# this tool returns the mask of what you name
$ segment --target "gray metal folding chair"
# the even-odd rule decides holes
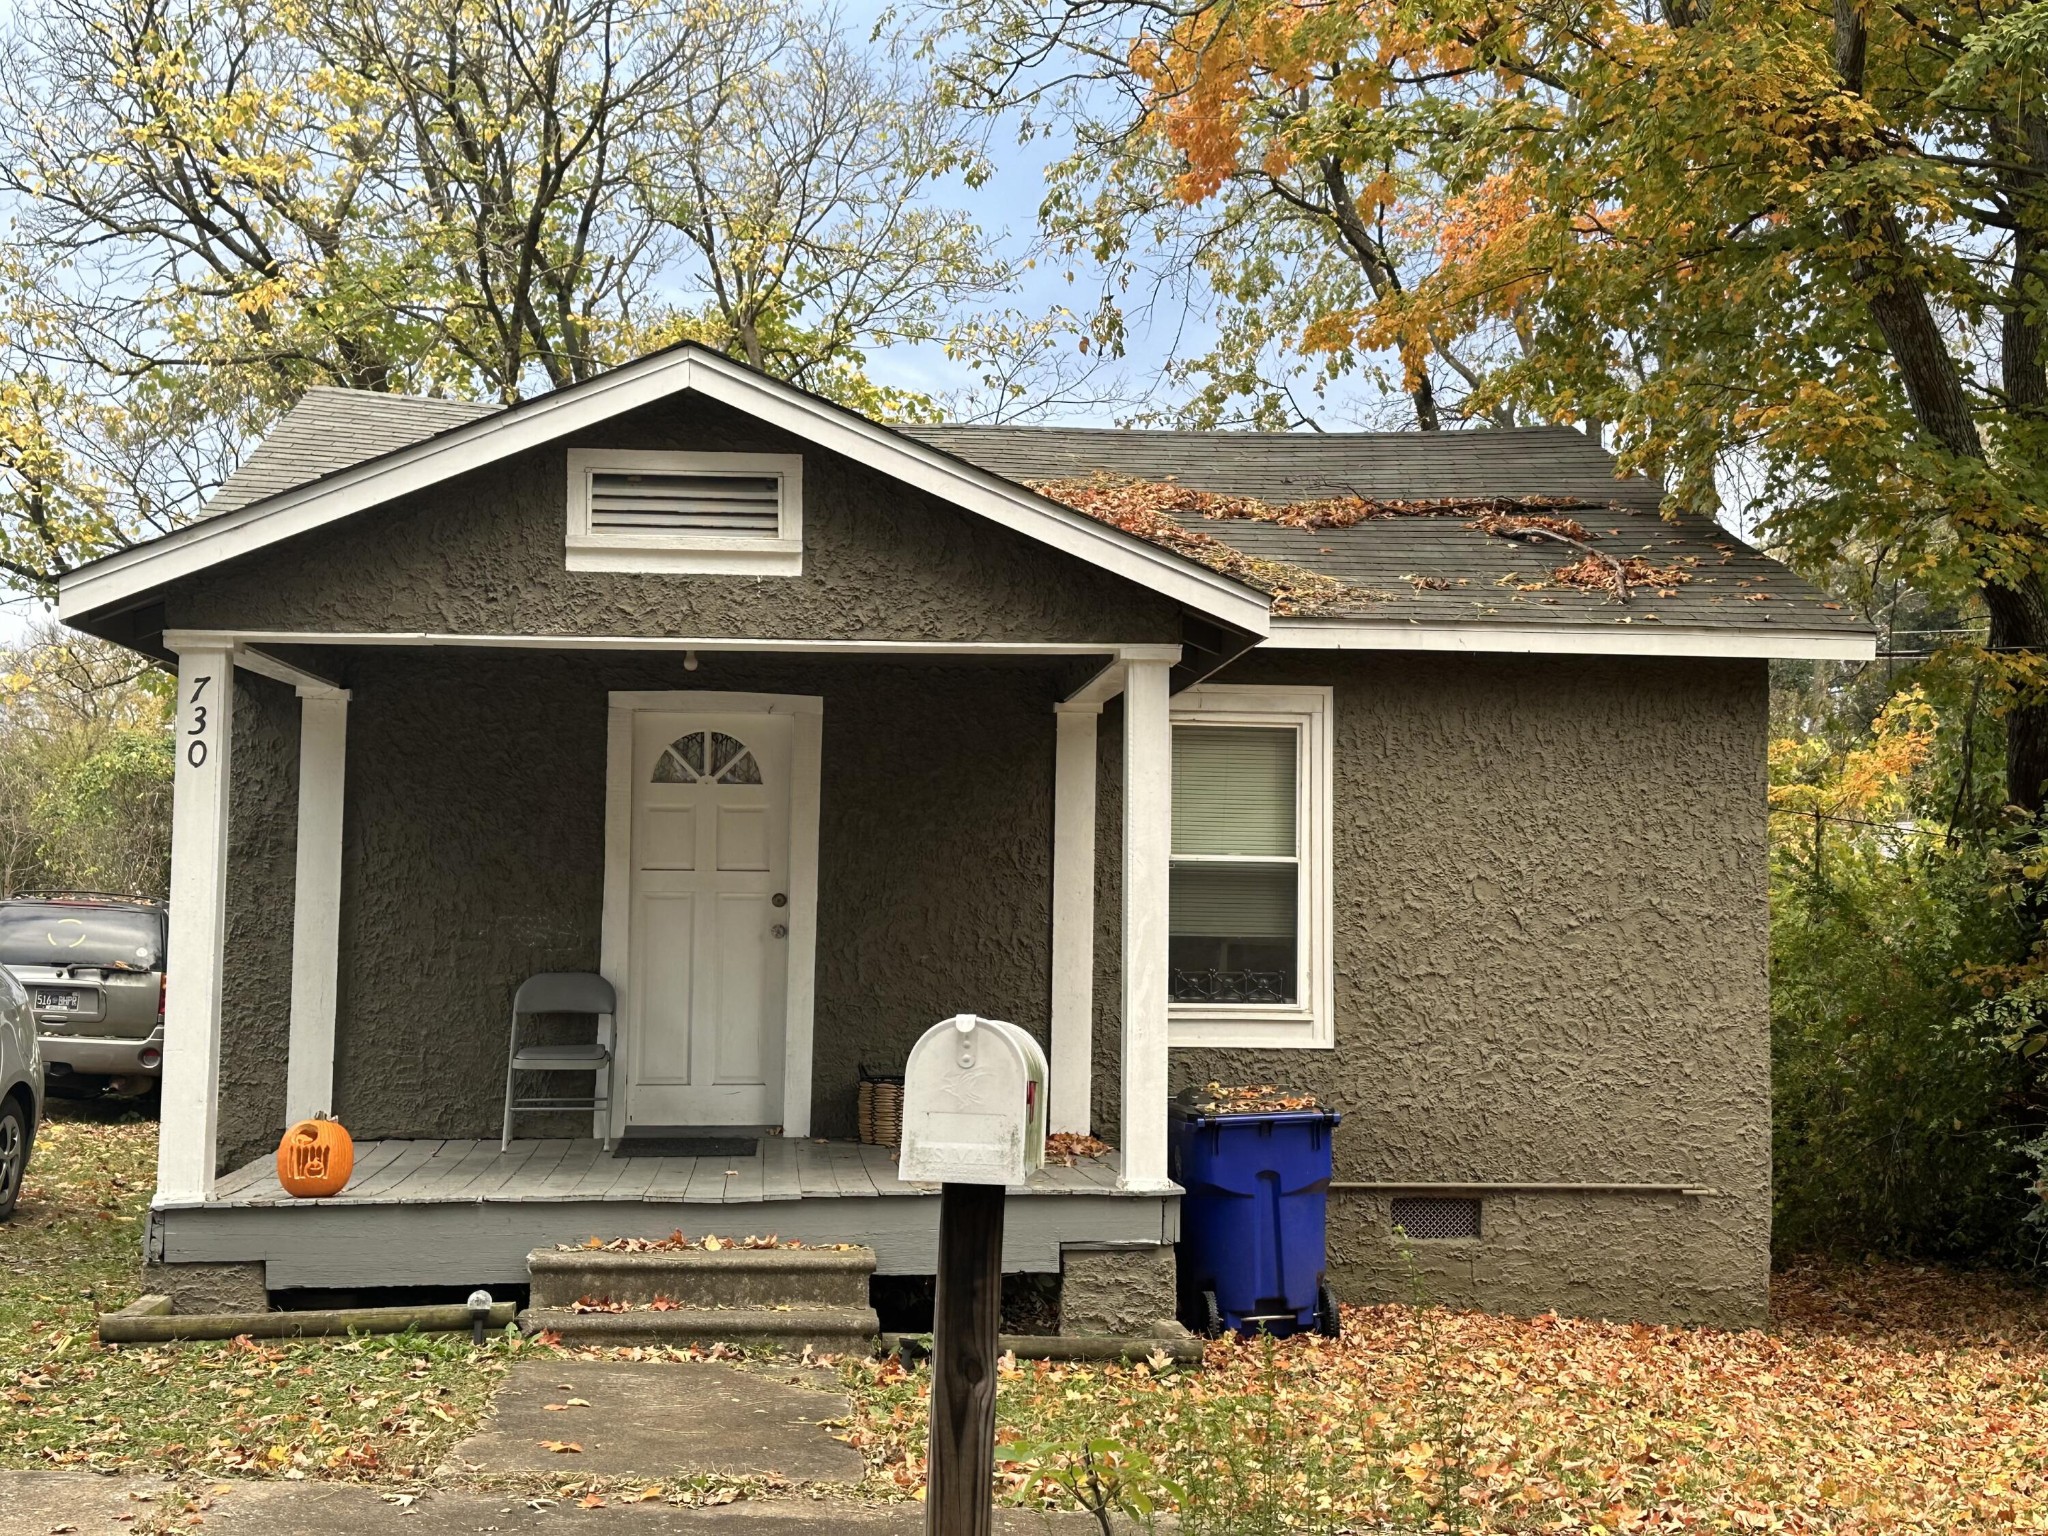
[[[615,1025],[616,998],[612,985],[600,976],[588,973],[539,973],[520,985],[513,1000],[501,1151],[508,1150],[516,1113],[574,1110],[606,1111],[604,1146],[609,1151],[610,1066]],[[600,1021],[597,1041],[556,1045],[519,1043],[522,1017],[558,1013],[596,1015]],[[592,1091],[588,1098],[570,1099],[546,1096],[520,1098],[515,1094],[515,1074],[522,1071],[592,1073]]]

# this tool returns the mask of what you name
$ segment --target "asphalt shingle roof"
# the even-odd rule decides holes
[[[1336,434],[1150,431],[945,425],[909,429],[910,435],[1011,480],[1036,483],[1084,479],[1100,474],[1177,483],[1199,490],[1257,498],[1271,505],[1358,496],[1373,501],[1492,497],[1570,497],[1593,505],[1567,514],[1598,536],[1594,547],[1621,559],[1635,554],[1654,567],[1696,560],[1668,598],[1638,587],[1626,606],[1609,594],[1563,586],[1550,573],[1580,558],[1570,547],[1490,537],[1472,525],[1473,515],[1374,517],[1345,528],[1317,529],[1181,514],[1175,520],[1258,558],[1292,564],[1338,579],[1357,594],[1317,617],[1444,624],[1654,624],[1692,627],[1862,631],[1862,622],[1803,579],[1704,517],[1663,518],[1660,489],[1642,476],[1616,480],[1613,459],[1599,445],[1571,428]]]
[[[1317,617],[1436,624],[1653,624],[1690,627],[1861,632],[1862,621],[1781,565],[1702,517],[1663,518],[1659,488],[1641,477],[1615,479],[1612,457],[1581,433],[1567,428],[1335,434],[1212,432],[938,425],[904,429],[907,435],[1016,483],[1042,483],[1112,475],[1258,499],[1272,505],[1356,496],[1375,501],[1484,497],[1568,497],[1590,504],[1569,514],[1598,536],[1596,548],[1622,559],[1637,554],[1654,567],[1689,562],[1689,581],[1658,591],[1636,588],[1626,606],[1607,593],[1561,585],[1550,574],[1579,556],[1564,545],[1522,543],[1486,535],[1466,515],[1375,517],[1344,528],[1316,529],[1179,514],[1176,521],[1255,557],[1302,567],[1342,582],[1349,592]],[[424,440],[502,409],[486,404],[321,387],[310,390],[206,505],[207,515],[228,512]]]
[[[312,387],[205,504],[205,515],[231,511],[415,443],[500,409],[487,404],[321,386]]]

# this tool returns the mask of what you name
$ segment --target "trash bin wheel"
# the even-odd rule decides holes
[[[1200,1297],[1200,1319],[1203,1335],[1211,1339],[1221,1338],[1225,1332],[1224,1318],[1217,1295],[1214,1290],[1204,1290]]]
[[[1327,1283],[1318,1284],[1315,1311],[1315,1322],[1317,1330],[1322,1336],[1335,1339],[1341,1336],[1342,1327],[1341,1316],[1337,1301]]]

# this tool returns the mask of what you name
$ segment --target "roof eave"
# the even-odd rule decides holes
[[[1376,620],[1282,619],[1274,621],[1266,648],[1576,655],[1619,655],[1743,659],[1801,659],[1863,662],[1875,658],[1875,633],[1867,629],[1678,625],[1654,621],[1609,623],[1604,625],[1481,623],[1458,624],[1401,619]]]
[[[1256,636],[1268,634],[1271,615],[1263,593],[1100,523],[985,470],[703,349],[687,346],[646,357],[576,386],[442,432],[424,441],[186,527],[155,541],[107,556],[69,573],[59,583],[59,616],[71,623],[142,598],[168,584],[684,391],[698,392],[1179,602],[1197,614]]]

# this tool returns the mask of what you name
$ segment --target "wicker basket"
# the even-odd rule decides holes
[[[900,1144],[902,1128],[903,1079],[898,1075],[870,1074],[863,1068],[857,1094],[857,1129],[859,1140],[865,1144],[894,1147]]]

